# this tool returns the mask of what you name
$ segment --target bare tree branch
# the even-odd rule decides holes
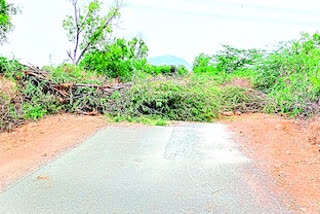
[[[70,0],[73,6],[74,14],[72,27],[69,31],[74,35],[71,35],[74,40],[74,45],[73,52],[67,51],[69,57],[75,65],[79,63],[87,51],[88,51],[97,43],[101,36],[103,36],[106,30],[109,26],[113,25],[113,21],[119,16],[119,11],[122,5],[123,0],[114,0],[114,5],[107,17],[100,17],[97,15],[98,18],[101,18],[101,20],[106,19],[102,25],[96,26],[86,26],[86,23],[91,13],[89,9],[86,13],[85,16],[81,17],[81,10],[78,4],[78,0]],[[87,32],[88,31],[93,33],[85,39],[82,38],[82,34],[84,30]],[[88,27],[93,29],[84,29]]]
[[[74,8],[74,16],[76,28],[76,36],[75,40],[76,40],[73,56],[73,62],[75,62],[77,57],[77,53],[79,45],[80,32],[79,23],[80,13],[80,9],[77,8],[77,0],[74,0],[73,4]]]
[[[123,1],[121,0],[116,0],[115,3],[116,12],[113,13],[111,17],[107,20],[101,28],[99,32],[91,39],[89,43],[86,44],[84,49],[81,52],[76,62],[76,64],[78,64],[83,56],[88,50],[97,37],[99,37],[103,32],[111,23],[117,16],[117,13],[121,8]]]

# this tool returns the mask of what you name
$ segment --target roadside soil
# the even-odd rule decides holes
[[[64,114],[47,117],[37,122],[31,122],[21,127],[10,133],[0,133],[0,193],[12,183],[22,177],[34,171],[40,167],[46,164],[51,160],[60,155],[65,151],[70,149],[81,143],[107,124],[106,119],[102,117],[82,116]]]
[[[310,139],[310,132],[307,121],[293,120],[286,119],[279,116],[273,116],[261,114],[251,114],[247,115],[235,116],[223,120],[236,135],[238,142],[240,142],[243,150],[248,156],[257,162],[258,167],[265,169],[273,176],[275,182],[281,191],[287,192],[293,200],[291,206],[294,211],[298,213],[320,213],[320,146]]]

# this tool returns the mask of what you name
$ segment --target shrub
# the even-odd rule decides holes
[[[299,40],[280,43],[276,50],[268,52],[260,50],[244,50],[233,48],[229,46],[224,46],[224,50],[211,57],[203,54],[196,58],[194,66],[194,71],[197,75],[200,73],[213,76],[220,84],[227,84],[235,79],[244,78],[249,80],[255,89],[259,90],[268,95],[268,101],[265,107],[265,111],[271,113],[276,113],[287,114],[291,116],[310,116],[319,112],[320,80],[320,34],[315,34],[311,35],[307,34],[303,34]]]
[[[189,72],[186,67],[182,66],[179,66],[177,67],[173,65],[162,65],[158,66],[150,65],[149,66],[146,70],[145,68],[145,72],[149,73],[153,75],[171,75],[169,76],[178,75],[185,75],[189,73]]]
[[[36,85],[30,80],[31,81],[27,82],[25,86],[21,89],[24,96],[23,111],[25,120],[26,119],[30,119],[34,120],[39,119],[46,115],[50,114],[54,114],[59,112],[61,108],[61,106],[57,99],[54,95],[49,93],[45,93],[45,84],[43,83]]]
[[[216,66],[214,65],[213,58],[211,56],[201,53],[203,54],[201,54],[195,58],[193,65],[193,69],[194,73],[215,73],[216,75],[217,71]]]
[[[247,113],[249,112],[254,113],[259,112],[263,112],[267,101],[266,96],[266,95],[260,92],[247,88],[245,88],[237,86],[226,86],[222,88],[221,89],[221,99],[222,111],[227,112],[231,111],[236,112],[238,111],[242,113]]]
[[[224,73],[230,74],[237,71],[241,70],[245,70],[249,68],[251,68],[256,65],[256,64],[264,55],[264,51],[255,49],[238,49],[227,45],[223,45],[223,50],[220,51],[215,55],[213,57],[214,64],[217,70]]]
[[[97,74],[96,72],[92,71],[88,71],[83,69],[78,66],[71,64],[62,64],[56,68],[52,67],[45,67],[42,69],[48,71],[50,80],[54,82],[55,83],[69,83],[90,84],[94,84],[101,85],[104,83],[105,79],[104,77]]]
[[[109,45],[105,46],[103,50],[96,50],[89,53],[85,55],[84,59],[80,62],[80,66],[84,69],[98,72],[105,75],[109,78],[118,78],[123,81],[127,81],[131,80],[133,75],[135,71],[140,70],[144,70],[147,65],[146,57],[148,49],[143,40],[135,38],[131,41],[127,41],[123,39],[118,39],[114,42]]]
[[[186,82],[183,84],[180,82],[171,80],[163,79],[154,81],[146,82],[145,81],[136,83],[133,87],[120,94],[116,94],[109,105],[107,112],[115,116],[120,115],[124,115],[132,117],[138,117],[148,115],[160,116],[166,119],[172,120],[195,121],[209,121],[216,117],[218,113],[219,103],[218,88],[208,82],[205,85],[194,82]]]
[[[20,79],[23,75],[23,73],[21,72],[24,68],[18,61],[14,60],[10,60],[4,57],[0,57],[0,75],[4,75],[7,78],[13,79],[12,78],[16,79]]]
[[[318,107],[317,103],[320,92],[318,83],[320,67],[320,36],[317,34],[312,35],[304,34],[301,39],[280,44],[278,49],[263,60],[257,68],[259,71],[255,87],[267,93],[270,97],[274,98],[274,102],[267,107],[269,112],[286,113],[294,116],[301,115],[306,116],[311,115],[317,112]]]

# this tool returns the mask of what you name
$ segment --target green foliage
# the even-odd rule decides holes
[[[48,71],[50,75],[50,78],[53,82],[58,83],[71,83],[94,84],[101,85],[104,83],[105,79],[103,76],[99,76],[96,72],[88,70],[83,69],[78,66],[71,64],[62,64],[56,68],[52,67],[44,67],[43,69]]]
[[[11,16],[16,14],[17,12],[17,8],[12,4],[7,3],[6,0],[0,0],[0,44],[3,44],[7,39],[7,33],[11,31],[13,27]]]
[[[17,61],[0,57],[0,74],[13,82],[14,88],[17,84],[19,90],[14,89],[12,98],[0,90],[1,119],[0,124],[0,130],[7,130],[27,119],[35,120],[60,111],[75,113],[106,113],[110,121],[119,122],[124,121],[155,125],[166,125],[168,121],[174,120],[189,121],[212,121],[222,112],[261,112],[278,113],[293,116],[309,116],[320,112],[319,98],[320,94],[320,34],[311,35],[303,34],[301,39],[280,44],[276,50],[268,52],[261,50],[245,50],[224,46],[223,50],[212,56],[202,54],[195,59],[194,66],[194,73],[187,75],[189,71],[185,67],[163,66],[155,66],[148,64],[146,58],[148,49],[144,42],[136,38],[130,41],[118,39],[108,44],[91,49],[84,57],[79,66],[66,64],[55,67],[45,67],[46,79],[40,81],[30,75],[23,75],[24,66],[20,65]],[[125,89],[117,91],[110,95],[101,86],[106,85],[110,78],[118,78],[123,81],[132,81],[124,84]],[[99,3],[90,5],[89,11],[94,11],[99,8]],[[70,97],[62,95],[67,90],[71,93]],[[47,87],[51,84],[58,87]]]
[[[146,65],[149,66],[145,68],[144,71],[151,74],[156,76],[157,75],[172,75],[170,76],[177,75],[185,75],[189,73],[189,72],[186,67],[182,66],[176,67],[177,66],[167,65],[162,65],[158,66],[150,65]]]
[[[226,112],[236,112],[238,111],[242,113],[244,112],[246,113],[250,112],[251,113],[260,112],[264,111],[267,99],[266,100],[266,95],[250,89],[237,86],[228,86],[221,88],[220,96],[222,97],[220,98],[222,107],[221,111]]]
[[[33,107],[27,106],[25,111],[28,119],[36,119],[40,118],[44,115],[57,113],[57,112],[61,111],[73,113],[90,112],[102,112],[107,99],[101,90],[98,90],[97,86],[105,85],[106,81],[103,76],[99,76],[96,72],[86,71],[74,65],[64,64],[56,68],[52,67],[44,67],[48,74],[46,80],[40,82],[36,81],[32,78],[29,78],[22,83],[23,93],[25,97],[25,102]],[[56,91],[51,88],[48,88],[48,83],[59,86]],[[78,87],[72,87],[75,85],[81,85]],[[28,112],[32,112],[29,115]]]
[[[160,116],[166,119],[171,120],[198,121],[210,121],[217,115],[218,103],[217,101],[218,89],[209,82],[202,84],[194,82],[187,82],[183,84],[179,81],[163,79],[154,81],[146,82],[145,81],[136,83],[133,87],[127,90],[123,93],[109,105],[108,112],[116,116],[123,115],[127,117],[138,117],[148,115],[153,115]]]
[[[106,112],[116,118],[120,117],[124,120],[129,121],[133,118],[139,118],[142,116],[154,116],[163,118],[167,120],[192,121],[211,121],[217,118],[220,112],[230,111],[251,112],[259,112],[263,111],[266,101],[266,96],[262,93],[246,88],[231,86],[221,87],[211,76],[203,76],[200,79],[198,75],[197,78],[189,77],[179,79],[175,78],[173,79],[165,78],[154,80],[136,82],[133,87],[121,93],[114,94],[108,104]]]
[[[268,95],[268,101],[264,110],[271,113],[277,113],[288,114],[292,116],[308,116],[319,112],[320,78],[320,34],[311,35],[307,34],[303,34],[299,40],[280,43],[277,49],[268,53],[261,50],[244,50],[233,48],[229,46],[224,46],[224,50],[211,57],[203,54],[196,58],[194,65],[194,71],[197,75],[200,73],[213,76],[221,85],[235,78],[243,78],[249,80],[256,89]]]
[[[201,54],[195,58],[193,65],[193,69],[194,73],[215,73],[216,75],[217,71],[216,66],[214,65],[213,58],[211,56],[201,53],[203,54]]]
[[[216,54],[211,56],[205,54],[201,54],[196,57],[193,65],[193,69],[195,73],[211,73],[215,75],[220,75],[231,74],[240,70],[247,70],[253,67],[256,63],[262,59],[264,55],[264,51],[260,50],[252,49],[247,50],[234,48],[227,45],[223,45],[223,49]]]
[[[109,78],[119,78],[120,80],[127,81],[131,80],[135,72],[140,71],[146,70],[147,64],[146,58],[148,51],[148,49],[143,40],[135,38],[134,37],[131,41],[127,41],[123,39],[118,39],[110,45],[106,45],[102,51],[95,50],[86,54],[80,65],[83,69],[88,70],[95,71],[104,75]]]
[[[10,60],[5,57],[0,57],[0,75],[4,75],[7,78],[11,78],[18,79],[22,77],[23,75],[23,73],[21,72],[24,68],[18,61],[14,60]]]
[[[47,113],[48,112],[39,105],[37,106],[30,105],[32,104],[25,103],[23,106],[24,116],[25,119],[28,120],[37,120],[43,118]]]
[[[259,71],[256,83],[256,87],[269,95],[269,97],[273,98],[274,102],[267,106],[267,111],[272,112],[285,113],[293,116],[302,115],[306,116],[317,112],[317,104],[320,94],[318,81],[319,77],[320,63],[320,38],[319,34],[310,35],[308,34],[303,34],[301,39],[280,44],[278,49],[274,52],[268,55],[260,64],[257,68]]]
[[[243,49],[238,49],[227,45],[223,45],[223,50],[218,52],[214,57],[214,63],[216,68],[219,72],[223,72],[229,74],[239,70],[251,68],[263,57],[264,52],[260,50],[252,49],[247,50]]]
[[[41,83],[40,85],[35,85],[35,83],[31,80],[26,83],[26,85],[22,90],[23,95],[24,93],[24,101],[23,106],[24,118],[27,119],[36,120],[41,118],[46,115],[58,113],[60,111],[61,107],[56,97],[53,95],[49,93],[45,93],[44,86],[45,88],[45,83]]]

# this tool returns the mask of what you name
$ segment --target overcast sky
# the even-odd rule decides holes
[[[121,29],[116,30],[120,37],[130,38],[134,36],[143,36],[149,47],[151,56],[165,55],[169,54],[184,58],[191,64],[194,57],[202,52],[213,54],[219,49],[221,44],[229,44],[241,48],[269,48],[282,40],[290,40],[299,37],[300,32],[317,32],[320,28],[320,0],[314,0],[196,0],[125,0],[125,6],[122,11],[122,16],[120,25]],[[9,56],[14,56],[20,60],[42,66],[49,63],[58,63],[67,58],[66,50],[70,48],[62,27],[62,19],[73,10],[68,0],[14,0],[15,4],[21,7],[22,13],[14,18],[15,30],[10,35],[10,40],[8,44],[0,48],[0,53]],[[103,0],[106,6],[112,2],[111,0]]]

